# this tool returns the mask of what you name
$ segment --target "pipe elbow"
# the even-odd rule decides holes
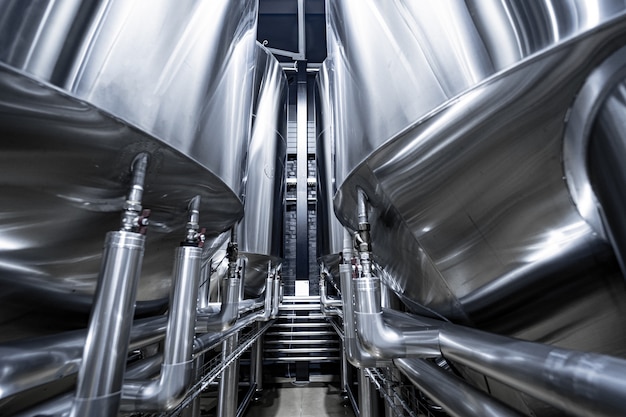
[[[373,313],[365,313],[355,312],[357,329],[357,336],[365,351],[377,359],[391,359],[395,358],[406,357],[406,353],[403,344],[402,334],[396,329],[386,325],[383,321],[381,312]]]
[[[124,383],[120,412],[154,411],[165,412],[172,410],[182,402],[189,386],[191,382],[192,368],[193,360],[175,364],[163,364],[160,377],[156,380],[144,381],[129,381]]]
[[[389,324],[384,321],[382,312],[370,313],[362,313],[356,312],[357,336],[364,349],[375,358],[382,360],[388,360],[400,358],[413,357],[423,358],[440,356],[439,337],[440,330],[435,327],[418,327],[403,329]]]

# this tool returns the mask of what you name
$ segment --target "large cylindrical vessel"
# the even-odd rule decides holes
[[[254,297],[263,291],[270,261],[275,266],[282,261],[282,243],[284,196],[284,169],[286,157],[286,118],[287,82],[285,74],[276,58],[262,46],[258,45],[254,94],[253,123],[247,162],[244,203],[245,213],[239,225],[237,234],[240,253],[246,260],[246,268],[244,286],[246,292]]]
[[[337,283],[339,283],[339,273],[338,268],[341,258],[344,242],[345,229],[336,217],[333,207],[333,198],[337,190],[336,174],[335,136],[333,101],[335,94],[331,81],[334,75],[333,60],[329,58],[324,61],[317,76],[316,89],[316,126],[317,130],[316,134],[317,176],[317,207],[318,229],[317,238],[318,260],[324,272]]]
[[[11,289],[14,298],[37,299],[61,309],[88,312],[95,286],[103,236],[107,231],[116,229],[124,195],[130,162],[139,151],[151,154],[143,205],[151,211],[143,272],[137,299],[162,309],[167,302],[172,268],[171,252],[185,226],[187,204],[196,194],[202,197],[201,217],[209,239],[233,225],[244,214],[241,198],[245,159],[250,133],[256,54],[257,1],[252,0],[184,1],[41,1],[30,2],[10,1],[0,3],[0,123],[1,129],[0,186],[3,196],[1,206],[0,285]],[[146,311],[139,302],[137,312]]]
[[[332,114],[327,126],[332,126],[338,190],[334,198],[335,212],[345,226],[357,230],[357,195],[361,189],[367,193],[373,253],[384,281],[399,294],[411,310],[503,334],[579,350],[625,356],[626,334],[619,323],[626,304],[623,279],[601,222],[584,210],[590,196],[572,195],[570,171],[584,169],[584,164],[564,164],[565,131],[575,112],[570,111],[587,79],[626,43],[625,2],[585,1],[507,1],[377,2],[329,1],[329,29],[328,88]],[[473,372],[463,371],[466,377],[528,414],[552,415],[547,406]],[[614,74],[604,74],[597,89],[616,81]]]

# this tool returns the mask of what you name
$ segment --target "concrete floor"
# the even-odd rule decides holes
[[[348,401],[342,397],[338,388],[328,385],[320,386],[311,384],[300,386],[282,386],[266,387],[260,401],[251,403],[245,415],[247,417],[335,417],[344,416],[355,417]]]

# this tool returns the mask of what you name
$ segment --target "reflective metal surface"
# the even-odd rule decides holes
[[[257,45],[257,57],[254,87],[254,100],[252,132],[249,146],[245,182],[244,202],[245,212],[238,228],[239,249],[242,256],[246,258],[246,269],[244,286],[247,293],[255,297],[263,291],[269,260],[276,266],[282,258],[282,232],[284,201],[284,172],[286,156],[286,117],[287,81],[284,72],[276,59],[262,45]]]
[[[29,3],[6,1],[0,7],[0,15],[4,17],[0,29],[0,61],[33,74],[36,78],[48,81],[157,137],[209,169],[236,192],[240,192],[245,154],[249,133],[255,58],[257,2],[252,0],[218,1],[212,2],[188,0],[155,4],[148,0],[142,0],[130,3],[118,0],[101,2],[83,1],[61,2],[43,0]]]
[[[202,252],[201,248],[190,246],[183,246],[176,249],[174,272],[174,286],[172,294],[172,305],[168,320],[166,337],[163,346],[163,361],[159,378],[151,379],[125,381],[121,395],[122,401],[120,410],[125,411],[132,411],[147,410],[158,411],[171,410],[181,402],[192,381],[192,361],[193,343],[195,332],[196,307],[194,301],[197,300]]]
[[[121,391],[125,370],[137,289],[145,247],[145,237],[138,233],[122,231],[108,233],[102,266],[85,344],[71,415],[75,417],[89,415],[106,417],[116,413],[121,399]]]
[[[518,417],[522,415],[489,396],[484,392],[473,387],[454,376],[452,372],[448,372],[429,361],[417,359],[398,359],[393,362],[407,378],[438,404],[441,404],[443,408],[449,415],[457,417],[477,416],[512,417]]]
[[[256,1],[248,0],[210,2],[190,0],[155,4],[150,1],[42,1],[25,2],[8,0],[0,3],[0,84],[1,190],[0,286],[11,289],[13,298],[36,299],[57,310],[69,310],[86,314],[90,309],[105,232],[115,229],[132,158],[141,151],[149,152],[151,161],[146,183],[145,207],[152,210],[146,246],[146,264],[138,291],[138,311],[143,300],[160,300],[153,312],[163,311],[169,293],[172,267],[171,249],[177,245],[184,225],[186,205],[196,193],[202,196],[203,227],[207,227],[208,241],[203,257],[210,258],[213,238],[242,217],[243,209],[240,197],[250,130],[256,47]],[[58,331],[63,321],[59,321],[47,331]]]
[[[626,335],[620,322],[626,307],[623,279],[600,223],[590,220],[570,193],[569,176],[563,165],[564,134],[573,114],[569,111],[589,76],[626,43],[624,2],[571,1],[558,3],[545,1],[469,2],[397,2],[381,4],[371,1],[355,2],[329,2],[329,56],[320,80],[325,76],[331,117],[325,119],[325,128],[333,128],[336,192],[333,208],[343,224],[357,231],[357,190],[363,187],[369,199],[373,255],[382,278],[413,311],[512,336],[578,350],[626,356]],[[540,415],[555,415],[554,410],[487,378],[499,398]],[[616,82],[605,76],[602,83]]]
[[[335,215],[333,208],[333,198],[337,188],[335,176],[335,135],[333,117],[333,111],[330,98],[335,96],[330,79],[333,68],[332,60],[326,60],[322,65],[317,77],[316,102],[316,131],[316,154],[318,178],[317,207],[318,229],[317,240],[319,260],[327,271],[328,275],[335,278],[336,282],[339,282],[339,275],[338,266],[341,259],[340,254],[343,248],[344,228]]]
[[[367,0],[361,2],[333,1],[328,4],[328,67],[332,92],[330,99],[334,109],[333,122],[336,140],[336,184],[341,184],[352,169],[368,155],[397,133],[439,106],[491,76],[520,62],[526,58],[573,38],[612,18],[626,7],[625,1],[577,0],[558,2],[541,0],[530,3],[523,0],[497,1],[493,0],[445,1],[430,3],[402,0],[391,4]]]
[[[606,226],[607,234],[617,256],[623,274],[626,274],[626,225],[622,213],[626,202],[622,191],[626,173],[621,157],[626,153],[626,142],[624,124],[626,113],[626,90],[624,81],[621,81],[613,90],[608,98],[604,101],[596,119],[594,129],[589,142],[588,162],[591,184],[599,202],[598,210]],[[622,61],[624,71],[626,71],[626,61]],[[623,53],[620,57],[626,56],[626,48]]]
[[[561,306],[570,309],[569,316],[595,314],[599,317],[615,316],[624,302],[609,295],[619,280],[607,245],[581,217],[571,200],[564,182],[560,157],[565,116],[576,93],[591,70],[613,51],[624,35],[620,19],[558,46],[490,79],[448,103],[430,116],[419,120],[379,149],[360,165],[342,185],[335,200],[336,209],[345,223],[356,229],[356,186],[365,188],[374,208],[371,216],[374,253],[395,290],[407,297],[453,319],[488,326],[507,333],[524,335],[534,314],[505,323],[495,315],[527,310],[526,303],[548,302],[538,294],[554,294]],[[595,271],[602,271],[608,281],[606,287],[594,287],[593,296],[607,300],[594,312],[584,312],[572,303],[572,298],[586,298],[592,295],[586,289]],[[551,334],[551,324],[537,334],[537,329],[527,335]],[[569,282],[567,297],[560,294],[563,282]],[[611,339],[624,337],[604,329],[605,336]],[[601,51],[590,57],[583,51]],[[558,318],[568,323],[574,321],[565,317]],[[354,149],[360,148],[361,142],[355,142]]]

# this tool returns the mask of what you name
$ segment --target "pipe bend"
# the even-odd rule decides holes
[[[412,357],[419,357],[423,358],[440,356],[439,341],[439,329],[435,327],[417,327],[410,329],[402,329],[385,323],[382,312],[369,313],[355,312],[358,338],[365,350],[374,357],[378,359],[389,359]]]
[[[139,411],[170,411],[180,404],[186,394],[192,375],[193,360],[188,361],[175,364],[163,364],[161,370],[161,375],[157,380],[143,381],[125,381],[123,389],[120,411],[124,412]]]

